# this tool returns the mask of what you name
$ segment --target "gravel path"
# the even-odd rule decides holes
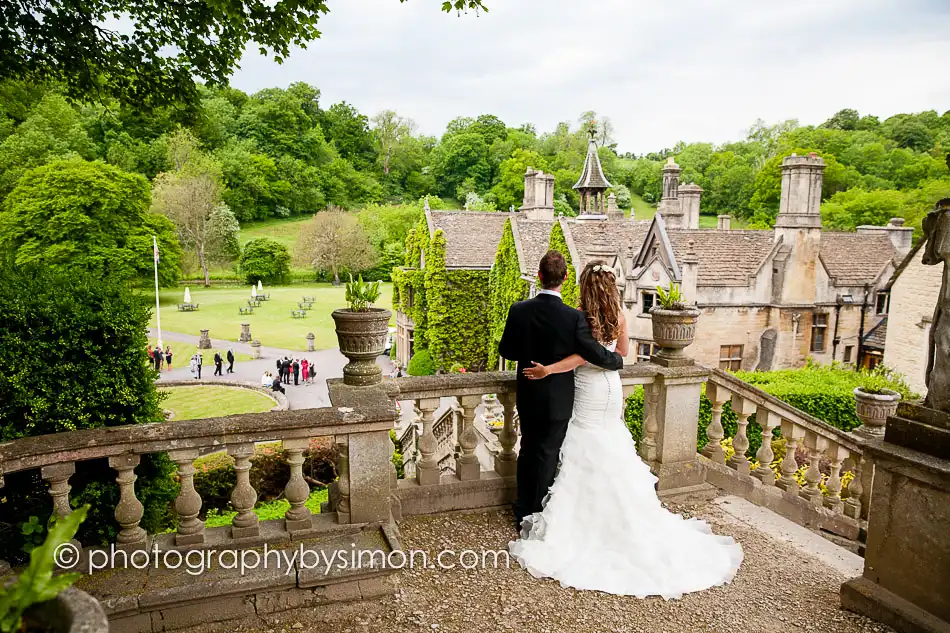
[[[467,633],[514,631],[529,633],[590,633],[594,632],[653,633],[713,632],[732,633],[778,633],[806,631],[835,633],[892,632],[888,627],[841,610],[838,593],[845,576],[808,555],[743,524],[731,521],[714,503],[676,507],[672,509],[707,519],[716,532],[732,534],[742,545],[746,554],[743,565],[733,583],[667,602],[659,598],[640,599],[564,589],[554,582],[536,580],[520,568],[481,570],[406,570],[397,576],[395,597],[373,601],[335,605],[281,614],[251,623],[201,628],[239,633],[368,633],[398,631],[436,631]],[[436,552],[443,549],[502,549],[513,536],[510,513],[491,512],[478,514],[411,518],[400,523],[405,548]]]

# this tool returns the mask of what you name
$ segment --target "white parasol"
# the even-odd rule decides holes
[[[256,298],[257,294],[257,287],[253,285],[252,286],[251,293],[251,297],[254,298]]]
[[[263,292],[263,288],[261,280],[259,280],[257,286],[257,290],[258,294],[262,294]]]
[[[190,291],[188,287],[186,287],[184,293],[184,303],[186,304],[190,304],[191,302],[191,298]]]

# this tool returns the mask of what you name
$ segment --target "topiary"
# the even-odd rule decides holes
[[[258,238],[249,241],[244,247],[239,264],[240,271],[246,283],[255,284],[259,281],[272,284],[283,284],[289,282],[291,257],[286,247],[282,244],[270,238]]]
[[[428,350],[422,348],[413,355],[408,364],[407,373],[412,376],[420,376],[435,375],[437,368]]]

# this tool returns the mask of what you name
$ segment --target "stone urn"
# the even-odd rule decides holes
[[[33,606],[26,611],[24,615],[27,631],[49,631],[53,633],[108,633],[109,627],[108,620],[99,602],[89,594],[74,587],[69,587],[61,592],[53,599]]]
[[[853,433],[869,438],[879,438],[884,436],[886,419],[895,414],[901,397],[898,392],[888,389],[883,389],[881,393],[869,393],[857,386],[853,391],[856,400],[855,407],[857,417],[861,420],[862,425],[854,429]]]
[[[361,311],[354,311],[347,308],[332,311],[340,351],[350,362],[343,368],[344,384],[356,386],[365,386],[379,383],[382,377],[381,369],[376,362],[376,358],[383,354],[389,331],[389,321],[392,313],[388,310],[379,308],[371,308]]]
[[[674,366],[691,365],[694,361],[685,354],[684,349],[693,343],[696,327],[701,311],[696,308],[688,308],[672,310],[656,307],[650,310],[652,321],[653,339],[660,348],[653,360],[659,364],[667,366]]]

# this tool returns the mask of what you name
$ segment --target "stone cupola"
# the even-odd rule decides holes
[[[607,213],[604,194],[611,185],[604,175],[597,151],[597,145],[593,138],[594,130],[589,130],[590,138],[586,158],[580,178],[572,188],[578,192],[580,199],[580,213],[578,219],[607,219]]]

